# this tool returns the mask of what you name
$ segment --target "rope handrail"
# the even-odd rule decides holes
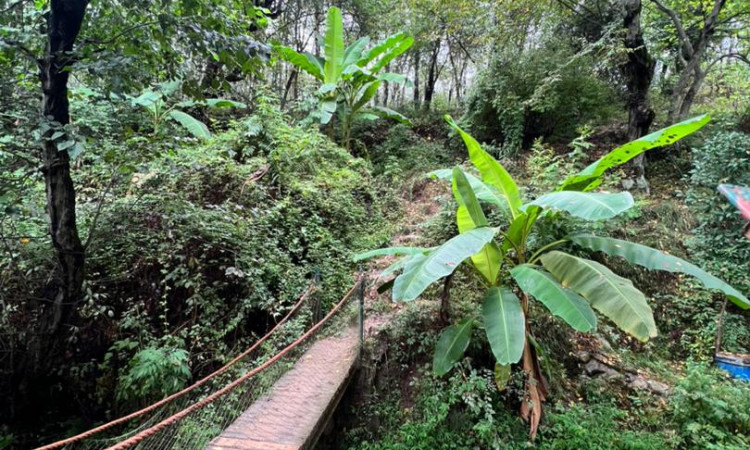
[[[173,401],[181,397],[220,375],[226,372],[231,367],[251,353],[261,345],[287,321],[292,315],[298,311],[310,295],[317,287],[314,280],[303,293],[297,302],[287,314],[267,333],[257,341],[249,348],[218,369],[191,385],[154,403],[139,410],[96,427],[74,436],[37,448],[36,450],[54,450],[77,442],[91,437],[101,432],[141,416]]]
[[[262,364],[221,389],[177,413],[163,420],[157,424],[111,447],[106,450],[123,450],[128,449],[163,429],[177,422],[193,412],[202,408],[211,403],[218,398],[230,392],[250,378],[256,375],[272,365],[311,336],[329,320],[346,302],[357,290],[363,282],[363,277],[359,276],[353,286],[335,306],[331,310],[327,315],[296,340],[280,351],[275,355]]]

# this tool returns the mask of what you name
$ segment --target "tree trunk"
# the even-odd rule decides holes
[[[74,62],[70,54],[81,27],[89,0],[53,0],[48,18],[48,39],[45,56],[40,63],[40,75],[43,95],[42,108],[44,118],[54,126],[43,135],[44,178],[46,187],[47,207],[50,220],[50,233],[57,258],[57,280],[55,280],[52,316],[48,323],[47,332],[55,333],[62,322],[68,319],[79,297],[84,277],[84,249],[78,234],[76,219],[75,189],[70,173],[70,159],[67,151],[58,151],[57,146],[50,138],[57,128],[70,122],[68,96],[69,70],[64,70]]]
[[[649,54],[644,41],[640,22],[642,6],[641,0],[624,0],[623,5],[625,10],[624,25],[626,32],[624,44],[628,51],[628,61],[620,66],[620,70],[625,80],[627,88],[628,128],[628,140],[635,140],[647,134],[652,123],[655,115],[648,98],[648,92],[654,75],[655,63]],[[645,152],[632,160],[635,173],[635,185],[649,193],[649,187],[645,175]]]
[[[281,110],[284,110],[287,102],[288,95],[293,85],[296,81],[298,74],[298,69],[293,69],[290,74],[286,82],[280,106]]]
[[[414,79],[413,98],[414,108],[418,109],[420,105],[420,92],[419,88],[420,82],[420,78],[419,74],[420,70],[420,52],[415,50],[414,57]]]
[[[434,44],[431,54],[427,80],[425,84],[424,103],[424,110],[430,110],[432,100],[434,95],[435,87],[438,75],[437,61],[438,61],[439,52],[441,45],[441,41],[439,38]]]

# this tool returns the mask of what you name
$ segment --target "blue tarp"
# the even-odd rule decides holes
[[[727,372],[734,378],[750,381],[750,366],[730,363],[717,359],[716,362],[717,367]]]

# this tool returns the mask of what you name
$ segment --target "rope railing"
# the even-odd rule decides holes
[[[74,436],[41,447],[36,450],[50,450],[63,448],[114,449],[143,448],[148,449],[175,448],[200,448],[217,435],[268,388],[286,368],[278,364],[281,359],[286,357],[290,365],[294,362],[291,358],[292,353],[302,351],[302,345],[334,316],[346,303],[354,293],[362,291],[363,279],[360,275],[352,287],[328,314],[290,344],[277,351],[273,347],[288,341],[291,337],[279,331],[302,307],[316,288],[316,282],[312,282],[282,320],[249,348],[215,371],[182,390],[139,410]],[[129,423],[152,412],[147,420],[142,419],[137,427],[119,436],[106,438],[95,437],[107,430]],[[256,368],[244,363],[240,368],[238,363],[256,351],[264,351],[268,357],[254,357],[252,363],[259,364]],[[238,371],[248,371],[237,378]],[[230,368],[238,367],[229,374]],[[276,344],[270,343],[272,337]],[[299,329],[293,326],[291,330]]]
[[[187,387],[156,402],[139,410],[96,427],[74,436],[37,448],[36,450],[50,450],[59,449],[83,441],[112,428],[129,422],[174,402],[225,373],[239,362],[255,351],[282,327],[293,315],[297,313],[317,287],[313,280],[295,304],[287,313],[272,329],[259,339],[250,347],[238,355],[220,368]]]
[[[360,276],[355,284],[331,310],[327,315],[300,337],[262,364],[234,381],[228,385],[187,408],[163,420],[157,424],[115,445],[108,448],[108,450],[125,450],[135,446],[145,439],[178,422],[192,413],[204,407],[237,388],[249,379],[270,367],[309,338],[317,331],[334,315],[338,312],[354,293],[358,291],[363,281]]]

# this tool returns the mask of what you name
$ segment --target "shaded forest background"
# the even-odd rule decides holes
[[[743,0],[409,0],[257,0],[63,1],[0,0],[0,399],[0,448],[25,448],[76,432],[146,405],[217,368],[273,325],[317,273],[323,281],[322,301],[332,303],[350,284],[356,267],[351,255],[387,244],[407,214],[403,201],[431,191],[427,172],[464,161],[465,149],[441,118],[448,112],[523,181],[527,195],[538,193],[618,145],[691,116],[708,112],[713,120],[701,133],[618,172],[607,188],[637,193],[634,226],[615,222],[600,226],[616,234],[686,257],[747,293],[750,289],[750,245],[742,236],[743,220],[714,190],[719,183],[750,184],[750,3]],[[655,448],[743,448],[750,443],[750,392],[709,369],[722,298],[682,278],[622,267],[650,298],[661,335],[642,345],[604,323],[594,339],[537,319],[547,333],[548,370],[556,375],[553,404],[538,444],[555,448]],[[356,406],[363,420],[348,425],[338,444],[354,448],[438,448],[442,445],[512,448],[527,445],[520,421],[508,413],[516,391],[496,392],[484,342],[449,378],[436,378],[426,369],[441,323],[435,308],[409,305],[392,330],[398,366],[372,401]],[[345,131],[340,114],[324,125],[319,81],[281,58],[281,46],[321,56],[327,8],[341,7],[347,43],[369,35],[375,43],[403,31],[414,43],[383,70],[409,78],[383,80],[367,105],[396,112],[409,120],[358,116]],[[584,374],[573,354],[591,340],[615,349],[622,363],[669,383],[675,393],[667,399]],[[748,315],[729,304],[723,340],[725,351],[750,352]],[[448,207],[419,230],[423,245],[435,245],[456,230]],[[455,311],[471,309],[480,285],[468,271],[458,271],[453,284],[473,294],[453,301]],[[578,225],[562,219],[545,231],[554,236]]]

